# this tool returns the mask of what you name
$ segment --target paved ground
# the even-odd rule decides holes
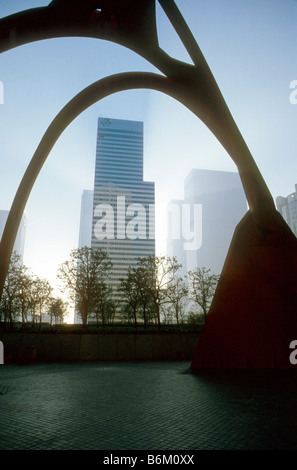
[[[92,363],[60,364],[4,365],[0,367],[0,450],[7,450],[136,450],[163,450],[252,449],[297,449],[297,380],[295,371],[210,371],[198,376],[189,373],[189,363],[185,362],[163,363]]]

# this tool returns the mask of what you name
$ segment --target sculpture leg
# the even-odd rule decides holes
[[[274,218],[276,228],[272,231],[259,228],[249,211],[236,228],[209,313],[191,365],[191,369],[212,368],[293,368],[289,360],[290,354],[290,342],[297,338],[297,239],[279,214],[275,209]]]

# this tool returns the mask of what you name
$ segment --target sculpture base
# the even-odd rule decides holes
[[[190,369],[213,368],[297,368],[290,361],[290,342],[297,339],[297,240],[279,213],[275,210],[273,231],[257,226],[252,215],[249,211],[236,228],[213,301],[208,315]]]

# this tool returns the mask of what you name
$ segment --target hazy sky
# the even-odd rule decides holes
[[[86,111],[66,130],[53,149],[35,185],[26,208],[28,223],[25,251],[25,262],[36,274],[47,278],[54,284],[58,265],[67,258],[70,250],[77,247],[79,228],[81,196],[83,189],[93,189],[97,120],[99,116],[123,119],[140,120],[144,122],[144,173],[146,181],[156,181],[156,203],[163,208],[171,199],[182,198],[184,180],[192,168],[199,168],[236,171],[235,165],[207,128],[183,106],[166,96],[156,92],[139,90],[119,93],[103,100]],[[200,46],[234,117],[274,198],[279,195],[288,196],[297,181],[297,105],[290,103],[290,83],[297,78],[296,42],[297,0],[181,0],[176,2]],[[25,45],[0,55],[0,79],[4,87],[4,103],[0,105],[0,184],[1,198],[0,209],[9,209],[22,176],[43,134],[54,117],[71,98],[86,86],[104,76],[127,71],[156,71],[151,65],[131,51],[109,42],[83,38],[64,38],[42,41]],[[188,61],[187,53],[158,6],[158,33],[161,46],[173,57]],[[0,17],[25,9],[49,4],[49,0],[0,0]],[[158,210],[157,247],[161,252],[165,247],[162,210]]]

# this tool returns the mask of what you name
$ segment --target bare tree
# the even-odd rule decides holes
[[[55,324],[59,323],[63,323],[63,321],[67,311],[67,303],[62,300],[61,298],[57,297],[58,298],[51,297],[49,301],[48,308],[48,313],[50,317],[50,323],[52,326],[53,320],[54,319],[55,320]]]
[[[146,291],[149,293],[155,308],[156,316],[156,321],[159,327],[161,327],[161,310],[163,305],[168,302],[168,297],[167,292],[170,286],[170,284],[175,273],[179,270],[181,266],[175,257],[161,256],[150,256],[139,259],[139,265],[143,270],[143,277],[146,287]]]
[[[99,301],[99,296],[102,291],[102,287],[105,283],[110,271],[112,264],[107,253],[101,249],[95,249],[87,247],[79,249],[75,249],[71,251],[69,259],[64,262],[60,267],[58,273],[58,277],[62,282],[64,286],[64,291],[68,292],[69,297],[74,303],[82,319],[83,326],[87,325],[89,315],[91,314],[97,301]]]
[[[140,304],[141,299],[139,293],[138,287],[136,281],[135,269],[130,266],[128,269],[127,275],[125,278],[121,278],[121,282],[119,288],[119,292],[122,298],[122,314],[125,319],[125,316],[128,320],[132,319],[136,327],[137,325],[137,321],[138,311]]]
[[[19,310],[21,318],[22,324],[23,325],[28,321],[28,317],[30,313],[30,294],[32,287],[33,282],[32,275],[29,274],[27,268],[24,267],[19,277],[19,303],[20,307]]]
[[[186,282],[181,276],[174,272],[173,275],[170,279],[170,282],[167,291],[167,296],[169,300],[169,312],[172,312],[177,325],[184,319],[186,305],[188,302],[188,287]]]
[[[22,264],[20,255],[13,251],[10,263],[8,273],[6,277],[0,308],[1,318],[5,323],[9,323],[11,326],[17,317],[20,310],[20,291],[22,286],[22,282],[25,278],[25,272],[26,268]]]
[[[140,306],[142,310],[142,314],[141,314],[143,321],[145,329],[148,323],[153,317],[155,310],[153,299],[150,290],[147,285],[147,275],[146,268],[142,264],[141,259],[138,263],[136,268],[134,268],[134,282],[135,282],[138,294]]]
[[[114,317],[115,313],[115,308],[114,303],[112,299],[112,288],[104,282],[98,282],[96,286],[96,291],[94,295],[94,303],[92,306],[92,310],[95,314],[98,326],[100,319],[104,328],[107,323],[111,323]]]
[[[41,323],[52,289],[48,281],[31,274],[26,266],[23,265],[20,255],[14,252],[12,256],[0,306],[0,312],[5,322],[11,323],[20,317],[23,325],[28,319],[28,317],[31,313],[32,323],[36,322],[38,316]]]
[[[218,282],[219,276],[213,273],[211,270],[204,267],[200,268],[199,267],[194,270],[188,272],[188,277],[190,284],[189,296],[201,309],[205,320],[209,310]]]
[[[35,285],[34,287],[37,292],[37,315],[39,318],[39,322],[42,323],[42,318],[45,313],[46,313],[46,309],[48,308],[50,296],[52,291],[53,290],[48,281],[48,280],[36,277],[34,281]]]

